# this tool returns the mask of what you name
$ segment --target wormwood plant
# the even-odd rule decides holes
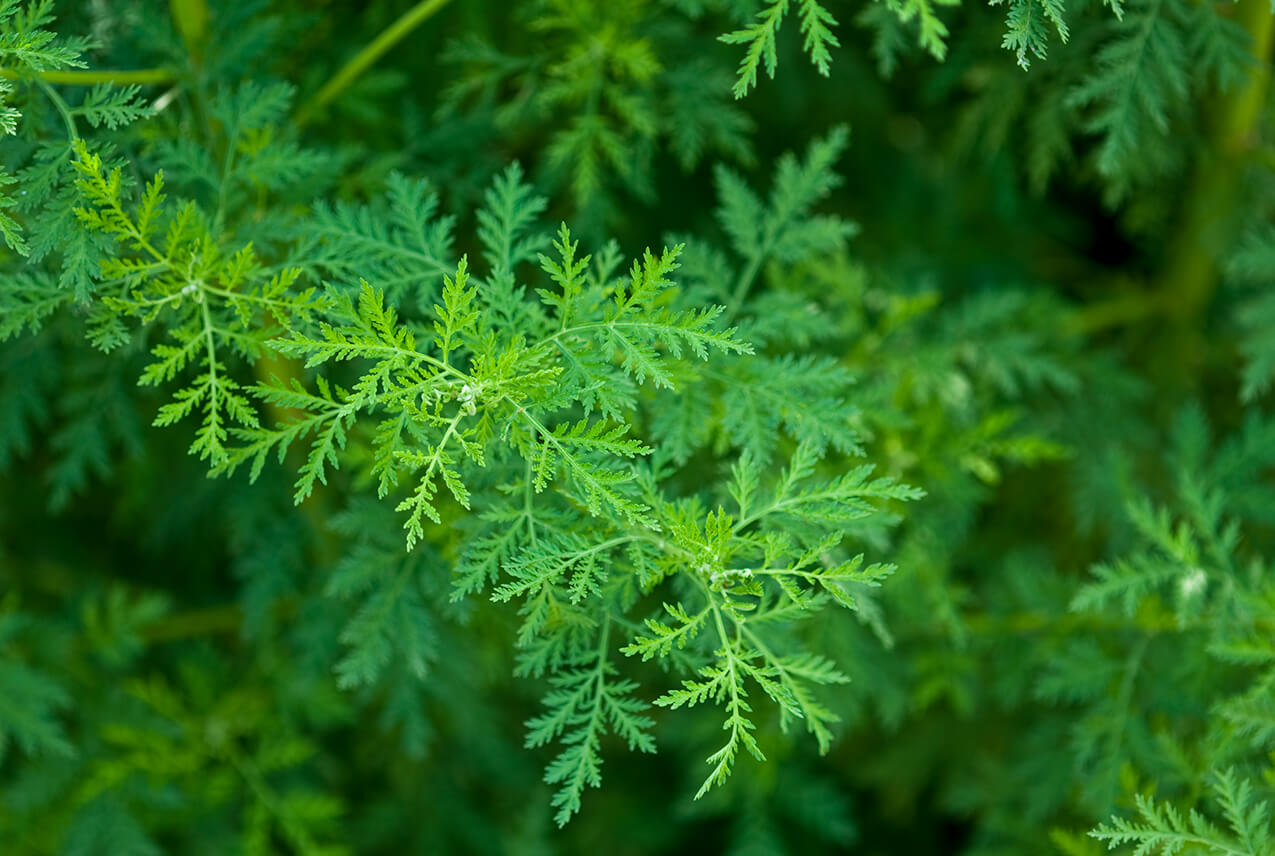
[[[23,854],[662,853],[1271,854],[1272,766],[1271,449],[1271,184],[1266,109],[1273,15],[1265,2],[991,3],[878,2],[854,9],[830,0],[595,0],[171,3],[0,3],[0,762],[0,851]]]

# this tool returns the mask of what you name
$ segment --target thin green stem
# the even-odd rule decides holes
[[[60,115],[66,127],[70,141],[74,143],[80,139],[70,108],[48,81],[36,76],[33,82],[41,89]]]
[[[605,689],[605,669],[609,653],[609,644],[611,625],[611,618],[609,610],[604,619],[600,633],[597,651],[597,697],[595,701],[595,718],[598,711],[600,702]]]
[[[395,45],[421,24],[446,6],[451,0],[422,0],[402,15],[340,69],[297,113],[296,124],[301,126],[309,122],[315,114],[338,96]]]
[[[176,81],[176,75],[171,70],[162,68],[131,70],[105,70],[101,69],[49,71],[28,75],[12,69],[0,69],[0,77],[12,80],[17,80],[29,76],[35,80],[51,84],[81,86],[89,86],[107,83],[126,85],[159,85],[170,84]]]
[[[1206,346],[1200,321],[1218,286],[1220,275],[1217,259],[1231,231],[1228,227],[1239,214],[1240,180],[1246,166],[1257,155],[1256,140],[1270,75],[1270,59],[1275,23],[1268,0],[1238,0],[1234,19],[1252,38],[1255,62],[1246,82],[1219,96],[1206,148],[1199,158],[1175,237],[1166,258],[1159,290],[1166,311],[1175,323],[1168,325],[1164,348],[1174,358],[1164,360],[1182,377],[1192,380],[1204,363]]]
[[[170,0],[170,13],[175,27],[180,35],[192,61],[197,64],[201,61],[208,32],[209,12],[207,0]]]
[[[200,300],[202,321],[204,328],[209,376],[209,393],[208,410],[211,422],[211,436],[215,438],[219,427],[218,399],[219,383],[217,369],[216,349],[214,331],[208,301]],[[219,463],[218,459],[214,458],[212,463]]]
[[[1153,636],[1143,636],[1133,647],[1126,661],[1116,701],[1117,718],[1110,736],[1110,748],[1108,757],[1117,758],[1121,757],[1121,747],[1125,740],[1126,724],[1128,720],[1138,673],[1144,656]],[[1118,774],[1107,782],[1110,795],[1108,802],[1112,804],[1119,787]]]
[[[275,306],[286,308],[293,306],[292,302],[243,293],[233,292],[228,290],[202,284],[201,291],[217,295],[228,299],[241,300],[265,306]]]
[[[233,126],[226,128],[226,149],[223,160],[221,172],[221,179],[217,185],[217,200],[213,223],[214,232],[220,233],[224,226],[227,198],[227,193],[238,147],[240,131],[237,118]]]
[[[443,455],[460,422],[467,413],[461,408],[450,421],[444,434],[430,457],[422,479],[429,479],[437,469],[443,466]]]
[[[827,500],[831,500],[846,497],[853,497],[870,496],[867,490],[848,491],[843,489],[837,489],[780,498],[767,507],[741,518],[732,528],[732,534],[737,535],[748,526],[769,515],[790,507]]]
[[[531,458],[526,458],[526,464],[524,482],[524,501],[523,514],[526,521],[530,543],[534,546],[537,542],[535,522],[533,511],[534,504],[533,469],[533,463]]]
[[[1076,335],[1092,335],[1109,328],[1139,323],[1162,316],[1166,312],[1167,304],[1163,294],[1155,292],[1140,292],[1120,296],[1088,304],[1079,309],[1064,325],[1065,332]]]
[[[741,271],[723,314],[723,323],[729,323],[741,308],[748,293],[760,270],[761,266],[769,252],[768,244],[762,247],[750,258],[747,266]]]
[[[147,643],[156,644],[237,632],[242,625],[243,615],[241,608],[236,604],[226,605],[188,611],[160,619],[142,629],[140,635]]]

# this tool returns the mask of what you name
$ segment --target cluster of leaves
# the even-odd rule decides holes
[[[1273,369],[1271,182],[1264,119],[1272,16],[1262,3],[1008,1],[1002,11],[893,0],[849,13],[832,0],[577,0],[376,2],[354,11],[296,2],[65,4],[0,1],[0,492],[0,603],[0,851],[27,854],[526,852],[582,851],[780,853],[842,852],[857,839],[906,853],[1271,854],[1275,592],[1269,580],[1274,423],[1265,404]],[[800,49],[825,81],[776,67]]]
[[[568,190],[581,227],[591,235],[624,215],[618,192],[648,202],[653,201],[654,155],[666,146],[684,171],[690,172],[708,157],[726,156],[746,163],[753,158],[749,133],[756,126],[744,111],[729,102],[729,71],[703,58],[700,41],[686,22],[669,18],[645,0],[553,0],[525,6],[525,30],[534,35],[535,53],[512,53],[490,39],[472,36],[448,48],[447,60],[460,71],[445,96],[443,115],[497,131],[501,135],[538,136],[546,117],[554,117],[549,135],[536,140],[545,153],[539,167],[547,184]]]

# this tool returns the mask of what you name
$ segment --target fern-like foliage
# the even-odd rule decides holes
[[[304,253],[312,264],[335,284],[355,289],[361,277],[376,282],[396,303],[415,290],[424,295],[432,295],[436,288],[431,283],[444,273],[451,273],[455,263],[451,249],[452,218],[437,216],[438,198],[426,182],[393,173],[388,180],[385,194],[369,206],[358,206],[351,203],[329,204],[320,201],[315,207],[314,218],[306,224],[314,247]]]
[[[798,19],[803,48],[820,75],[829,76],[833,49],[842,45],[833,29],[839,25],[826,0],[768,0],[749,25],[719,36],[719,40],[728,44],[745,46],[745,53],[739,64],[733,92],[736,98],[743,98],[756,85],[759,70],[773,79],[778,66],[779,54],[776,41],[785,18],[791,14]],[[903,47],[902,29],[915,28],[917,45],[936,59],[943,60],[947,55],[950,32],[937,7],[958,5],[959,0],[884,0],[863,10],[859,20],[878,32],[877,50],[886,68],[894,66],[891,56]],[[1065,4],[1059,0],[1008,0],[1002,47],[1015,53],[1018,64],[1024,69],[1030,68],[1032,58],[1046,59],[1050,37],[1055,34],[1064,45],[1071,34],[1065,19]],[[1005,0],[993,0],[992,5],[1001,5]]]
[[[70,699],[65,689],[48,675],[24,662],[14,651],[19,635],[29,621],[8,603],[0,617],[0,652],[4,652],[0,664],[0,689],[4,689],[3,700],[0,704],[0,760],[13,753],[14,749],[29,755],[47,754],[70,755],[73,751],[56,714],[69,705]]]
[[[736,98],[741,98],[756,85],[758,72],[763,66],[767,75],[773,79],[778,63],[776,38],[781,25],[791,6],[795,6],[794,14],[800,19],[800,29],[804,38],[803,46],[821,75],[828,76],[831,58],[829,49],[841,46],[831,29],[839,23],[820,0],[770,0],[765,8],[756,14],[756,21],[751,26],[722,35],[718,38],[726,44],[746,44],[746,53],[739,66],[737,82],[733,90]]]
[[[622,426],[587,418],[546,425],[547,416],[579,402],[588,414],[607,382],[668,382],[659,347],[679,357],[685,348],[704,359],[710,350],[740,352],[749,349],[729,331],[711,326],[720,311],[672,311],[661,304],[680,248],[634,261],[625,285],[579,279],[587,260],[575,261],[576,244],[564,226],[558,239],[562,263],[542,262],[561,289],[541,292],[542,306],[556,309],[556,318],[531,306],[520,330],[502,322],[503,298],[523,291],[509,283],[482,291],[462,257],[453,276],[444,276],[441,303],[434,306],[433,338],[423,348],[412,326],[401,323],[381,291],[364,282],[356,302],[335,289],[329,292],[334,323],[322,322],[317,336],[297,333],[276,345],[284,354],[305,358],[309,367],[332,361],[371,360],[371,365],[347,391],[320,379],[314,393],[300,387],[259,386],[258,394],[271,405],[306,414],[278,428],[243,427],[235,432],[244,443],[226,458],[225,471],[251,461],[254,477],[271,451],[282,456],[297,438],[315,435],[297,484],[297,502],[305,498],[336,462],[350,424],[362,414],[379,420],[372,451],[382,496],[410,472],[416,485],[398,507],[407,513],[408,549],[424,537],[425,520],[440,521],[437,494],[443,485],[457,503],[468,508],[471,495],[461,467],[485,465],[489,445],[499,436],[530,465],[537,494],[562,473],[576,496],[591,513],[617,513],[632,520],[645,509],[622,486],[632,477],[604,458],[625,460],[648,450]],[[510,233],[489,233],[498,275],[510,264],[501,248],[515,244],[521,225],[490,213],[487,222]],[[592,367],[577,343],[597,342],[610,360]],[[601,410],[617,416],[618,406],[605,402]]]
[[[508,50],[488,39],[467,38],[450,45],[447,56],[463,72],[447,95],[448,111],[492,123],[506,134],[525,132],[546,114],[557,117],[544,141],[546,155],[540,170],[551,186],[565,190],[579,212],[580,231],[592,239],[604,234],[599,227],[625,218],[625,199],[650,201],[656,152],[670,149],[685,172],[693,169],[709,156],[724,155],[747,161],[753,153],[746,134],[754,124],[729,98],[730,70],[704,60],[696,32],[683,20],[655,14],[657,8],[639,0],[552,1],[528,6],[525,15],[516,16],[537,48]],[[510,100],[506,93],[524,91],[529,97]]]
[[[1069,29],[1064,18],[1064,4],[1056,0],[1012,0],[1008,4],[1006,19],[1007,29],[1002,41],[1002,47],[1015,52],[1018,64],[1024,69],[1030,68],[1031,56],[1044,60],[1047,56],[1047,47],[1051,31],[1056,33],[1061,42],[1066,43],[1069,37]]]
[[[829,660],[806,653],[773,649],[766,627],[781,615],[789,621],[815,612],[830,600],[854,610],[857,606],[850,586],[875,586],[894,569],[886,565],[864,565],[862,555],[838,561],[834,557],[843,531],[855,520],[875,513],[878,502],[916,500],[922,493],[889,479],[870,479],[871,467],[861,467],[829,482],[810,482],[819,453],[809,446],[800,446],[778,484],[769,493],[761,494],[755,462],[745,456],[735,469],[731,492],[738,513],[729,516],[722,508],[708,513],[701,522],[686,516],[688,509],[671,507],[666,531],[694,573],[698,591],[696,608],[664,606],[675,625],[648,618],[647,631],[624,650],[645,659],[693,644],[702,663],[680,688],[661,696],[655,703],[675,709],[710,702],[722,706],[727,741],[707,759],[712,769],[697,793],[701,796],[727,779],[741,750],[761,760],[765,757],[753,734],[757,727],[749,690],[763,694],[779,707],[782,722],[802,721],[826,752],[837,716],[818,702],[814,688],[848,680]]]
[[[1175,3],[1158,1],[1130,6],[1112,28],[1112,37],[1097,57],[1097,68],[1072,97],[1078,105],[1095,105],[1087,126],[1090,131],[1104,135],[1097,162],[1100,170],[1110,175],[1126,170],[1139,153],[1139,142],[1168,130],[1171,109],[1182,103],[1188,92],[1188,75],[1174,59],[1185,54],[1185,34]]]
[[[75,212],[88,229],[106,234],[122,245],[122,253],[103,261],[101,275],[113,289],[103,294],[89,336],[104,351],[117,346],[126,338],[125,319],[135,318],[150,323],[162,314],[171,326],[174,343],[156,345],[140,381],[144,386],[170,382],[194,364],[198,372],[191,384],[175,391],[173,401],[159,410],[154,424],[169,425],[198,410],[202,420],[190,450],[215,465],[227,459],[225,443],[230,426],[255,426],[259,420],[238,382],[228,373],[227,351],[257,359],[265,342],[293,324],[308,319],[316,308],[312,290],[289,294],[301,271],[289,267],[271,275],[257,260],[250,245],[225,258],[198,208],[189,203],[172,212],[166,207],[162,173],[149,183],[132,210],[127,210],[120,170],[106,171],[100,158],[80,144],[75,165],[81,177],[77,183],[89,204]]]
[[[1275,260],[1275,230],[1266,227],[1249,230],[1242,238],[1239,246],[1226,265],[1227,277],[1237,285],[1251,291],[1239,308],[1237,318],[1243,333],[1240,345],[1246,361],[1243,376],[1242,397],[1248,401],[1255,400],[1268,390],[1275,375],[1275,342],[1268,334],[1271,319],[1275,316],[1275,303],[1263,287],[1269,282],[1272,261]]]
[[[103,735],[110,753],[97,761],[76,795],[77,802],[88,803],[119,781],[135,779],[151,790],[207,775],[210,770],[225,770],[217,783],[228,797],[238,802],[245,818],[238,844],[244,853],[263,854],[271,853],[276,836],[297,852],[315,856],[337,856],[349,850],[328,841],[342,807],[327,796],[287,784],[286,773],[310,760],[316,751],[306,740],[288,732],[251,693],[241,691],[210,698],[207,687],[175,688],[160,680],[136,681],[128,688],[138,720],[108,724]]]
[[[61,36],[49,29],[55,20],[52,0],[28,3],[6,0],[0,6],[0,63],[6,72],[0,86],[0,141],[6,144],[6,167],[15,173],[0,173],[0,238],[32,265],[55,253],[64,260],[57,274],[58,291],[53,292],[50,280],[17,280],[0,290],[0,306],[20,324],[35,327],[55,307],[71,300],[86,301],[91,293],[96,258],[104,242],[90,231],[78,228],[74,210],[81,200],[74,186],[74,146],[89,129],[115,130],[151,114],[142,100],[140,87],[99,82],[78,97],[63,94],[47,82],[46,76],[87,67],[83,54],[92,46],[89,40]],[[14,96],[22,96],[21,108],[10,103]]]
[[[560,786],[553,800],[558,825],[563,825],[580,809],[582,792],[586,786],[597,787],[601,784],[600,738],[609,730],[626,740],[630,749],[653,753],[655,745],[649,731],[654,722],[643,713],[650,705],[629,696],[639,686],[632,681],[616,680],[616,669],[608,660],[610,638],[607,625],[599,635],[598,655],[593,662],[582,662],[578,667],[564,670],[550,680],[554,688],[543,699],[548,712],[527,722],[527,746],[538,747],[558,738],[566,747],[545,770],[545,781]]]
[[[0,854],[684,852],[691,841],[728,854],[809,854],[875,847],[886,829],[902,853],[946,852],[954,824],[969,854],[1223,853],[1274,856],[1267,809],[1275,735],[1275,587],[1270,583],[1275,426],[1266,396],[1273,369],[1268,131],[1270,16],[1266,1],[912,0],[500,0],[334,3],[0,0],[0,724]],[[763,83],[801,51],[814,72]]]
[[[1251,420],[1242,432],[1212,449],[1209,429],[1198,408],[1187,408],[1181,412],[1174,429],[1172,459],[1176,469],[1175,501],[1171,507],[1158,507],[1142,500],[1131,505],[1128,513],[1139,546],[1122,558],[1095,566],[1092,580],[1075,594],[1072,609],[1086,614],[1110,616],[1128,628],[1161,627],[1171,634],[1162,641],[1136,633],[1114,648],[1092,647],[1092,675],[1114,667],[1115,682],[1099,679],[1085,699],[1092,704],[1090,721],[1076,726],[1076,740],[1089,742],[1113,789],[1118,761],[1101,743],[1103,730],[1133,744],[1150,738],[1143,726],[1127,719],[1128,699],[1152,689],[1170,671],[1172,660],[1204,644],[1213,656],[1213,673],[1206,677],[1216,733],[1203,741],[1200,750],[1217,768],[1267,746],[1273,732],[1267,727],[1271,679],[1268,634],[1261,619],[1269,593],[1264,577],[1265,558],[1245,554],[1243,533],[1255,514],[1243,499],[1252,479],[1261,479],[1272,463],[1260,440],[1271,428],[1261,420]],[[1159,807],[1139,796],[1144,825],[1122,823],[1102,828],[1111,842],[1140,841],[1141,852],[1182,852],[1189,845],[1224,849],[1224,837],[1198,815],[1183,817],[1172,807]],[[1248,786],[1228,774],[1218,780],[1217,789],[1235,831],[1255,829],[1246,817],[1265,803],[1253,800]],[[1070,681],[1060,670],[1058,687],[1084,684],[1072,669]],[[1228,731],[1238,738],[1238,746],[1220,736]],[[1265,852],[1264,845],[1234,852]],[[1153,764],[1151,756],[1140,756],[1142,764]]]
[[[85,41],[62,38],[48,28],[54,21],[52,0],[24,4],[21,0],[5,0],[0,5],[0,61],[12,76],[37,82],[41,73],[86,66],[80,56],[88,45]],[[134,92],[120,98],[104,86],[94,91],[89,103],[95,126],[108,117],[112,125],[127,121],[130,116],[128,104]],[[20,199],[6,189],[0,192],[0,235],[10,248],[24,255],[31,254],[31,247],[19,224],[7,210],[18,206]],[[8,78],[0,82],[0,135],[15,135],[23,113],[9,103],[15,86]],[[15,184],[15,176],[0,172],[0,189]],[[74,136],[75,129],[72,123],[67,130]]]
[[[812,354],[798,357],[784,351],[783,342],[819,334],[819,305],[803,297],[772,291],[754,302],[749,296],[758,283],[802,262],[835,252],[857,231],[856,225],[838,216],[816,213],[816,206],[842,183],[833,166],[847,145],[848,130],[839,128],[811,144],[803,159],[789,153],[780,159],[769,195],[764,201],[740,176],[722,166],[715,172],[719,201],[716,213],[728,241],[731,257],[705,243],[689,245],[688,274],[698,292],[725,302],[727,316],[742,316],[741,331],[759,345],[775,342],[769,352],[755,357],[722,360],[708,368],[707,379],[713,392],[709,397],[682,396],[657,408],[653,420],[660,446],[679,462],[714,440],[749,452],[760,462],[774,457],[782,434],[824,450],[829,446],[849,455],[860,451],[860,437],[853,423],[855,409],[848,392],[854,376],[837,360]]]
[[[553,242],[554,255],[538,255],[542,283],[533,291],[522,284],[531,247],[544,245],[533,229],[540,205],[515,168],[496,180],[479,217],[486,273],[481,277],[464,255],[442,279],[427,325],[403,318],[375,285],[330,286],[314,329],[299,326],[272,346],[312,368],[350,366],[349,383],[319,375],[312,383],[258,384],[253,391],[269,410],[293,414],[277,426],[247,425],[231,430],[235,441],[217,472],[248,466],[253,480],[261,475],[268,455],[284,458],[294,442],[310,445],[296,484],[296,502],[307,499],[352,456],[404,514],[408,550],[433,542],[448,505],[485,509],[485,522],[457,571],[457,596],[489,588],[493,601],[519,603],[521,672],[555,675],[544,714],[529,723],[531,746],[561,738],[566,748],[547,770],[561,824],[579,810],[583,790],[600,782],[601,736],[611,730],[637,749],[653,749],[636,682],[619,677],[613,654],[678,655],[697,676],[655,702],[673,708],[713,701],[724,707],[728,736],[700,793],[725,781],[741,748],[761,757],[750,690],[772,698],[783,723],[802,720],[826,751],[836,716],[817,700],[816,688],[846,680],[828,659],[770,638],[771,630],[834,601],[855,610],[859,591],[878,584],[891,568],[841,553],[840,543],[853,521],[875,514],[881,504],[915,499],[920,493],[860,466],[832,479],[815,479],[815,467],[830,445],[857,450],[849,429],[805,418],[795,402],[785,417],[801,442],[783,478],[764,494],[758,462],[774,448],[744,452],[731,489],[739,512],[705,511],[697,498],[668,499],[659,483],[671,474],[634,463],[652,450],[631,434],[640,398],[673,388],[688,396],[707,359],[747,359],[752,348],[721,322],[723,306],[688,307],[674,283],[683,247],[645,253],[623,272],[613,246],[589,257],[564,225]],[[811,218],[808,209],[836,183],[828,164],[844,142],[843,135],[816,147],[805,163],[785,159],[770,205],[728,209],[727,222],[754,273],[771,257],[788,260],[830,246],[850,230],[838,220]],[[385,248],[401,240],[377,224],[377,217],[420,224],[410,234],[435,234],[445,248],[447,225],[432,226],[433,201],[393,191],[396,202],[352,216],[343,235],[380,234]],[[669,611],[683,626],[670,630],[653,618],[626,646],[614,640],[635,601],[670,577],[691,586]],[[384,621],[374,630],[358,616],[347,638],[359,648],[336,668],[350,686],[372,680],[389,656]],[[491,468],[507,480],[494,504],[484,472]],[[756,402],[727,399],[729,425]],[[382,589],[368,605],[368,618],[387,615]],[[818,375],[816,366],[793,364],[786,371]],[[779,374],[773,394],[793,396]],[[725,195],[749,193],[726,178]]]
[[[1133,844],[1136,856],[1162,855],[1166,856],[1194,852],[1224,856],[1235,854],[1246,856],[1262,856],[1275,849],[1275,837],[1271,833],[1269,803],[1261,797],[1251,782],[1237,775],[1233,769],[1215,773],[1211,782],[1214,799],[1224,818],[1227,827],[1224,831],[1194,809],[1183,814],[1171,804],[1159,803],[1143,795],[1137,797],[1138,818],[1134,820],[1117,819],[1094,830],[1091,835],[1114,849],[1123,844]]]

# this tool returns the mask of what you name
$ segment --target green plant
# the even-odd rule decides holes
[[[142,0],[84,5],[0,0],[0,491],[0,849],[7,853],[864,852],[1269,854],[1273,654],[1270,373],[1271,179],[1266,115],[1273,15],[1264,3],[875,3],[855,12],[830,0],[532,0],[502,3]]]

